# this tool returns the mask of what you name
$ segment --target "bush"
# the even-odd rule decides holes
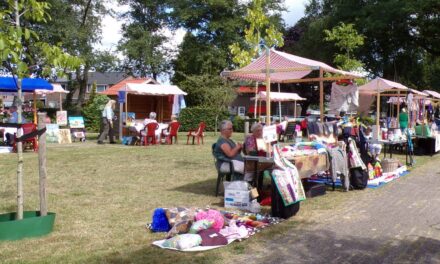
[[[218,116],[217,122],[229,118],[229,114],[226,110],[222,111],[219,111],[218,108],[210,107],[203,107],[197,106],[199,107],[189,107],[182,109],[178,119],[181,124],[180,131],[187,131],[191,129],[197,128],[200,122],[204,121],[206,125],[206,131],[214,131],[216,126],[215,122],[217,114]]]
[[[92,100],[89,100],[87,105],[83,108],[82,113],[82,114],[84,118],[86,129],[91,132],[98,132],[100,128],[101,120],[102,116],[102,112],[104,108],[106,103],[110,100],[106,95],[102,95],[98,94],[94,96]]]
[[[234,116],[232,122],[234,131],[237,132],[244,132],[244,127],[245,121],[243,117],[236,115],[238,116]]]

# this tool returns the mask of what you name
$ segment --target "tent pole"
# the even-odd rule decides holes
[[[254,111],[254,119],[256,119],[257,115],[257,106],[258,102],[257,98],[258,90],[258,82],[256,82],[255,91],[255,96]]]
[[[295,99],[294,104],[294,118],[296,118],[297,112],[297,103]]]
[[[376,98],[376,130],[377,128],[376,133],[377,139],[381,138],[379,136],[380,127],[379,127],[380,109],[380,99],[379,86],[379,82],[376,80],[377,93]]]
[[[279,119],[280,117],[279,121],[281,124],[282,119],[281,108],[281,101],[279,101]],[[278,83],[278,91],[280,94],[280,83]]]
[[[321,67],[319,71],[319,76],[321,80],[319,81],[320,97],[320,118],[321,122],[324,122],[324,96],[323,79],[322,81],[323,75],[323,70]]]
[[[270,126],[271,124],[271,107],[270,88],[270,51],[269,47],[266,46],[266,126]],[[271,150],[271,146],[269,142],[265,145],[267,146],[267,157],[270,157],[272,151]]]
[[[271,123],[271,107],[270,88],[270,50],[267,46],[266,48],[266,124],[268,127]]]
[[[34,124],[37,124],[37,108],[36,103],[37,97],[35,91],[33,93],[33,114]]]
[[[60,111],[64,110],[62,108],[62,95],[63,94],[59,93],[59,97],[60,107]]]
[[[398,95],[397,102],[398,100],[397,107],[397,119],[400,113],[400,90],[398,90]]]

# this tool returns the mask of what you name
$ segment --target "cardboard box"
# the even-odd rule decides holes
[[[241,190],[228,189],[226,190],[225,191],[224,200],[225,208],[235,208],[245,210],[247,210],[250,204],[250,196],[249,191]]]

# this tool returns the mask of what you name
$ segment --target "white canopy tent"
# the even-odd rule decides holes
[[[124,89],[121,90],[128,92],[126,93],[129,93],[143,95],[153,95],[157,96],[174,95],[187,95],[187,93],[183,91],[178,87],[174,85],[164,85],[140,83],[127,83]]]
[[[66,94],[70,92],[65,90],[64,90],[60,84],[54,83],[51,85],[53,86],[53,90],[48,90],[36,89],[34,93],[34,108],[36,108],[36,100],[35,95],[41,95],[45,96],[49,94],[54,94],[58,93],[59,95],[60,112],[61,110],[62,112],[62,94]]]

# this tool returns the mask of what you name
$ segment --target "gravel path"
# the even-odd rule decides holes
[[[316,222],[293,228],[286,233],[262,242],[261,247],[250,254],[238,257],[238,263],[383,263],[440,263],[440,159],[436,157],[422,167],[415,170],[409,175],[394,181],[376,190],[369,190],[365,192],[358,192],[354,199],[345,202],[338,210],[325,212],[310,221]]]

